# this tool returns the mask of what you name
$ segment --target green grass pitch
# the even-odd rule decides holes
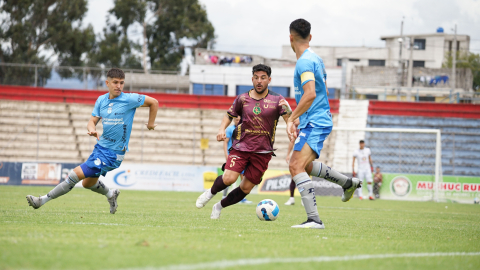
[[[326,230],[311,230],[293,229],[289,226],[305,221],[306,217],[299,197],[295,206],[284,206],[287,197],[277,196],[252,195],[247,197],[255,203],[267,198],[275,200],[280,206],[279,218],[273,222],[261,222],[255,215],[255,205],[236,205],[223,210],[221,220],[210,220],[211,206],[221,198],[220,193],[203,209],[196,209],[195,201],[199,193],[185,192],[152,192],[123,190],[119,198],[119,208],[115,215],[110,214],[106,198],[88,190],[76,188],[68,194],[50,202],[37,211],[29,207],[25,198],[27,194],[37,195],[46,193],[51,189],[46,187],[26,187],[0,186],[0,269],[208,269],[214,266],[201,267],[201,263],[261,258],[273,258],[271,263],[252,265],[232,264],[228,269],[453,269],[480,269],[480,255],[460,256],[378,258],[340,261],[301,262],[301,258],[326,256],[331,257],[361,255],[450,252],[480,252],[480,206],[448,203],[386,201],[360,201],[354,197],[349,203],[342,203],[339,197],[317,197],[319,213],[326,226]],[[287,258],[300,258],[300,262],[289,262]],[[287,259],[283,262],[274,261],[279,258]]]

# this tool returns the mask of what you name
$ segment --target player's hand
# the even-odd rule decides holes
[[[373,174],[374,170],[374,167],[372,165],[371,167],[371,171]]]
[[[356,177],[356,175],[355,171],[352,171],[352,177]]]
[[[226,139],[226,135],[225,130],[220,129],[217,135],[217,141],[224,141]]]
[[[281,101],[280,99],[279,105],[283,107],[283,108],[287,113],[288,114],[290,115],[292,112],[291,108],[288,102],[284,99],[282,99]]]
[[[97,140],[100,140],[100,136],[98,132],[95,130],[94,131],[90,131],[86,133],[90,136],[96,137]]]
[[[296,127],[293,122],[289,119],[287,122],[287,134],[289,138],[290,141],[294,141],[297,137]]]
[[[146,126],[148,130],[154,130],[154,128],[158,125],[156,124],[150,125],[147,123],[145,123]]]

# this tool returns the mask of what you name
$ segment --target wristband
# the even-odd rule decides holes
[[[286,109],[287,114],[292,114],[292,111],[290,106],[287,101],[287,105],[282,105],[282,107],[285,111]]]

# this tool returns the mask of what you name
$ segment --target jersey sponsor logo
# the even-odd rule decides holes
[[[403,176],[396,176],[391,182],[390,186],[391,192],[395,195],[399,197],[404,197],[409,195],[412,189],[412,184],[410,180],[407,177]]]
[[[263,99],[264,103],[278,103],[275,101],[264,99],[264,101]]]
[[[138,100],[139,103],[141,101],[141,97],[139,97]]]
[[[269,131],[261,130],[254,130],[246,129],[245,132],[248,133],[253,133],[255,135],[269,135],[270,133]]]
[[[113,139],[107,136],[103,135],[102,134],[102,138],[111,142],[115,143],[116,141],[116,139]]]
[[[98,157],[94,162],[95,165],[97,166],[101,165],[102,162]]]
[[[255,115],[259,115],[261,112],[260,103],[256,103],[255,107],[253,108],[253,112]]]

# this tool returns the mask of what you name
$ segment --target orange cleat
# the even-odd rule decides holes
[[[370,195],[369,200],[375,200],[375,199],[372,195],[371,197]]]

